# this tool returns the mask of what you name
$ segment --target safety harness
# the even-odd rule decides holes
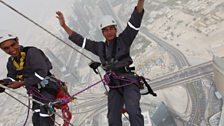
[[[72,115],[70,111],[69,112],[69,108],[68,103],[71,101],[65,102],[63,102],[63,99],[71,99],[69,94],[67,90],[67,87],[65,83],[57,79],[52,76],[47,76],[42,81],[38,83],[38,89],[44,88],[49,82],[50,81],[51,81],[55,82],[58,86],[59,87],[57,91],[55,104],[52,104],[48,106],[49,108],[49,112],[55,108],[57,109],[61,109],[63,120],[64,118],[64,122],[63,126],[68,126],[72,117]],[[11,57],[12,62],[16,69],[16,80],[21,81],[25,80],[24,79],[24,68],[25,64],[26,56],[28,49],[33,48],[35,47],[24,47],[22,51],[20,53],[20,57],[17,62],[16,59],[13,57]],[[48,73],[51,75],[50,72]],[[51,91],[48,92],[51,93]]]
[[[108,85],[111,88],[117,88],[125,86],[132,84],[136,84],[140,89],[141,90],[145,89],[145,87],[147,88],[147,92],[143,93],[140,94],[143,95],[152,94],[155,98],[157,95],[152,89],[143,76],[139,76],[134,72],[135,68],[136,67],[123,66],[125,67],[116,68],[115,69],[114,64],[127,57],[131,54],[128,53],[123,55],[119,57],[115,58],[116,53],[117,41],[115,40],[113,45],[111,59],[107,59],[106,53],[107,55],[108,51],[106,44],[104,47],[104,51],[103,58],[99,59],[101,60],[101,63],[92,61],[93,62],[89,63],[90,68],[92,68],[94,72],[100,76],[102,78],[99,72],[98,67],[102,65],[102,68],[106,71],[106,75],[105,73],[104,78],[103,83]],[[137,78],[138,79],[137,82],[122,77],[116,74],[119,73],[130,73],[134,74]],[[110,85],[111,81],[125,81],[126,84],[125,85],[113,86]],[[122,107],[121,113],[123,114],[127,112],[126,108],[124,107]],[[121,91],[120,93],[118,89],[117,92],[121,94]]]
[[[139,90],[147,89],[147,92],[140,94],[145,95],[150,94],[154,96],[157,96],[157,94],[153,92],[152,88],[150,86],[147,82],[145,78],[142,76],[137,75],[134,71],[135,71],[135,67],[126,66],[117,68],[113,66],[115,64],[123,59],[128,57],[131,54],[129,53],[125,54],[118,57],[116,57],[117,51],[116,46],[117,48],[117,41],[116,39],[112,42],[114,43],[112,46],[112,53],[110,58],[107,57],[106,54],[110,53],[107,47],[107,45],[104,46],[104,53],[102,59],[101,57],[101,62],[103,63],[95,62],[91,62],[89,65],[93,70],[96,74],[100,74],[97,71],[98,67],[102,65],[102,67],[106,72],[106,74],[104,76],[104,80],[106,80],[106,83],[108,86],[113,88],[113,87],[109,85],[110,81],[115,80],[113,79],[120,81],[126,81],[127,83],[128,84],[122,86],[125,86],[131,84],[137,84],[137,86],[141,89]],[[135,75],[138,79],[138,81],[133,82],[133,81],[126,79],[123,78],[118,76],[117,73],[131,73]],[[121,86],[117,86],[117,88],[119,87]]]
[[[19,63],[17,63],[16,59],[13,57],[11,57],[11,59],[13,63],[13,65],[14,65],[16,69],[16,74],[17,72],[16,76],[16,80],[20,80],[20,81],[24,80],[23,74],[24,64],[25,64],[26,52],[21,52],[20,55],[21,56],[19,60]]]
[[[106,44],[105,44],[103,52],[103,57],[101,58],[102,68],[106,71],[110,70],[114,68],[114,64],[115,64],[125,58],[129,56],[131,54],[127,53],[118,57],[116,57],[117,51],[117,39],[115,38],[114,42],[113,40],[112,51],[110,59],[109,56],[108,58],[106,54],[110,53],[108,49]]]

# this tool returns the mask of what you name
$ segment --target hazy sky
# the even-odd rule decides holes
[[[2,0],[5,2],[16,9],[36,22],[50,30],[55,30],[56,27],[59,27],[58,24],[55,13],[57,10],[61,10],[66,13],[72,8],[72,4],[75,0]],[[11,31],[17,34],[20,36],[20,40],[24,40],[25,41],[30,40],[30,36],[41,35],[41,29],[38,33],[36,32],[40,29],[34,25],[24,18],[9,8],[4,5],[4,4],[0,3],[0,12],[1,18],[0,25],[0,29],[6,29]]]
[[[3,1],[22,13],[53,33],[58,35],[58,28],[60,28],[58,21],[55,16],[56,16],[55,12],[58,10],[62,11],[68,15],[71,11],[74,0],[3,0]],[[31,45],[36,46],[41,48],[44,47],[43,43],[45,43],[45,46],[49,44],[49,49],[51,44],[50,44],[54,39],[54,38],[21,16],[0,2],[0,14],[1,18],[0,23],[0,29],[5,29],[9,31],[10,31],[19,37],[19,40],[20,44],[25,45]],[[8,56],[2,51],[0,51],[0,77],[5,77],[5,69],[1,69],[5,67],[7,59]]]

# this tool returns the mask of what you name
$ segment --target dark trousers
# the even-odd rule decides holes
[[[32,108],[34,112],[32,118],[33,126],[54,126],[55,119],[55,115],[53,114],[49,114],[48,111],[49,108],[45,107],[47,106],[43,106],[35,102],[33,102],[33,104]],[[56,92],[58,88],[56,84],[51,82],[50,82],[48,86],[40,90],[39,94],[35,93],[33,96],[34,99],[39,101],[45,104],[47,104],[51,101],[55,101],[56,97]],[[35,97],[35,96],[39,96],[39,97]],[[40,96],[42,98],[39,98]]]
[[[45,107],[41,106],[38,104],[34,102],[33,103],[33,108],[34,112],[32,118],[33,126],[54,126],[55,117],[54,113],[53,115],[49,115],[48,112],[48,111]]]
[[[138,86],[134,84],[130,84],[132,85],[125,86],[125,87],[110,89],[108,96],[108,116],[109,126],[122,126],[122,119],[121,121],[122,115],[121,111],[123,106],[124,104],[126,109],[129,115],[129,119],[131,126],[144,126],[144,119],[141,113],[140,105],[140,101],[139,103],[141,97],[140,90]]]

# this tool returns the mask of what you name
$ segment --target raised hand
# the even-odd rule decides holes
[[[58,18],[60,24],[67,33],[69,36],[73,33],[72,29],[70,27],[66,25],[63,13],[61,11],[57,11],[56,14],[57,14],[56,18]]]
[[[66,23],[65,25],[65,20],[62,12],[61,11],[57,11],[56,14],[57,14],[56,18],[58,18],[59,22],[62,27],[65,27]]]
[[[144,0],[138,0],[137,6],[137,10],[140,14],[143,10],[144,6]]]

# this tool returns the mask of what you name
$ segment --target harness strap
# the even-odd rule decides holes
[[[135,67],[132,67],[126,66],[124,67],[114,68],[110,70],[116,73],[134,73]]]
[[[72,113],[70,112],[68,107],[64,108],[62,108],[61,112],[62,110],[62,115],[64,123],[63,126],[69,126],[69,123],[72,117]]]
[[[16,59],[13,57],[11,57],[12,62],[16,69],[16,79],[19,80],[23,80],[24,78],[23,72],[25,72],[23,70],[25,65],[26,55],[27,52],[29,48],[34,48],[31,46],[26,47],[22,48],[22,51],[20,53],[20,58],[17,62]]]
[[[145,93],[140,93],[143,95],[151,94],[152,95],[155,97],[158,95],[155,93],[154,92],[152,89],[143,76],[138,76],[140,85],[142,82],[147,88],[147,92]]]
[[[111,69],[113,68],[113,64],[114,64],[127,57],[131,54],[129,53],[125,54],[119,57],[116,57],[117,51],[117,38],[115,38],[115,39],[112,46],[112,52],[109,52],[108,49],[107,44],[104,45],[103,59],[105,62],[106,63],[102,62],[102,66],[105,71],[106,69],[106,71]],[[107,55],[108,54],[109,54],[112,53],[111,55],[112,56],[108,58]]]
[[[11,58],[13,62],[14,67],[15,66],[17,70],[22,70],[24,66],[26,54],[25,52],[21,52],[20,55],[21,55],[19,63],[16,62],[14,57],[11,57]]]
[[[11,59],[13,63],[14,67],[15,66],[17,73],[16,78],[19,80],[23,80],[23,71],[25,62],[26,52],[21,52],[20,54],[21,56],[18,63],[16,61],[14,57],[11,57]]]
[[[104,56],[103,57],[106,62],[107,63],[112,64],[109,62],[112,62],[108,60],[114,60],[115,59],[116,51],[117,44],[117,40],[115,40],[114,43],[115,44],[111,46],[113,46],[112,51],[112,53],[111,58],[113,59],[107,59],[107,55],[105,54],[109,54],[108,51],[107,45],[105,43],[104,50],[104,55],[103,53]]]
[[[141,93],[141,95],[145,95],[150,94],[154,96],[155,97],[158,95],[155,93],[154,92],[143,76],[140,76],[136,75],[138,79],[138,81],[137,82],[126,78],[123,78],[115,73],[116,72],[109,72],[111,71],[107,72],[104,76],[104,80],[107,85],[111,88],[118,88],[130,85],[131,84],[136,84],[138,85],[140,89],[144,89],[144,84],[147,88],[147,92],[145,93]],[[119,81],[126,81],[127,83],[127,84],[115,86],[110,85],[110,84],[112,80],[110,79],[115,79]]]

